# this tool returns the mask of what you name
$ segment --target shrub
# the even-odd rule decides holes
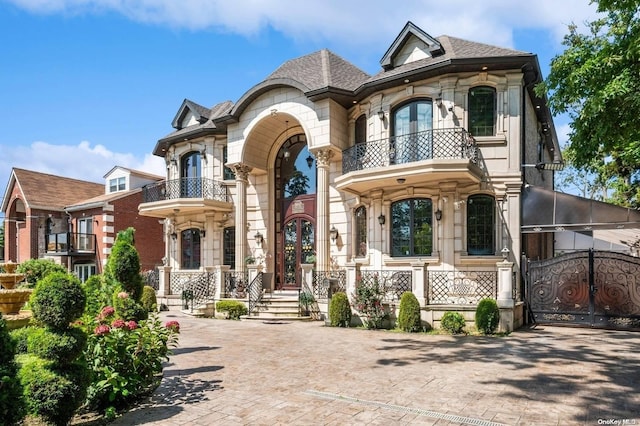
[[[129,293],[125,291],[121,288],[117,288],[113,295],[112,301],[118,318],[128,321],[132,320],[135,321],[141,321],[147,319],[149,312],[139,303],[131,297]]]
[[[123,241],[117,240],[112,249],[108,263],[108,270],[111,277],[117,281],[123,286],[124,290],[128,292],[134,300],[139,301],[142,294],[143,280],[140,271],[140,262],[138,253],[133,245]]]
[[[82,353],[86,345],[87,337],[83,330],[76,328],[72,328],[63,332],[42,328],[34,328],[27,338],[27,352],[44,359],[52,361],[56,363],[68,363],[79,357]]]
[[[383,293],[376,278],[373,283],[365,283],[361,281],[356,284],[356,290],[354,294],[354,307],[363,317],[364,325],[369,329],[376,329],[381,327],[383,321],[387,316],[383,304]]]
[[[141,303],[144,308],[148,312],[158,312],[157,304],[157,300],[156,293],[154,288],[150,286],[144,286],[141,299]]]
[[[41,280],[51,273],[60,272],[66,273],[67,271],[64,266],[57,264],[50,260],[44,259],[30,259],[21,263],[16,270],[19,273],[25,274],[25,280],[27,283],[26,287],[33,287]]]
[[[112,279],[107,279],[105,275],[92,275],[84,282],[83,287],[85,291],[87,299],[87,303],[85,311],[89,316],[94,317],[98,314],[103,307],[112,304],[112,296],[117,287],[117,283]]]
[[[65,329],[69,326],[70,322],[81,316],[85,308],[86,298],[84,291],[79,280],[75,277],[67,273],[56,272],[47,276],[39,282],[31,296],[30,302],[32,307],[33,318],[38,321],[56,329]]]
[[[16,423],[23,418],[24,410],[24,400],[22,396],[22,387],[17,375],[18,368],[14,360],[15,339],[13,339],[8,330],[5,322],[0,312],[0,423],[11,425]]]
[[[29,335],[40,330],[40,328],[34,327],[24,327],[12,330],[10,333],[12,340],[15,345],[15,350],[16,354],[23,354],[27,352],[28,341]]]
[[[465,326],[465,319],[460,313],[456,312],[446,311],[441,320],[441,327],[445,330],[452,334],[457,334],[462,333]]]
[[[336,292],[330,300],[329,309],[330,326],[349,327],[352,315],[351,309],[347,295],[343,292]]]
[[[420,331],[422,328],[420,314],[420,306],[418,300],[412,292],[407,291],[401,295],[399,314],[397,321],[397,327],[404,331],[411,332]]]
[[[480,300],[476,308],[475,319],[476,328],[483,334],[493,334],[498,326],[500,318],[500,311],[496,301],[494,299],[487,298]]]
[[[243,315],[248,315],[248,309],[244,303],[239,301],[231,300],[221,300],[216,303],[216,310],[219,312],[228,312],[228,318],[231,319],[238,320]]]

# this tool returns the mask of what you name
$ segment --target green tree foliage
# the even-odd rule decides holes
[[[144,283],[140,270],[140,262],[139,255],[133,243],[134,239],[133,237],[134,229],[130,228],[124,231],[120,231],[111,252],[105,271],[106,279],[117,281],[125,291],[129,293],[131,298],[136,302],[139,302],[142,295]]]
[[[329,309],[329,318],[331,326],[345,327],[349,327],[350,325],[352,314],[351,307],[346,293],[342,292],[337,292],[330,298]]]
[[[34,319],[52,329],[59,330],[66,330],[71,322],[81,316],[84,312],[86,301],[86,296],[79,280],[72,275],[66,273],[58,272],[49,275],[39,282],[31,296],[30,301]]]
[[[300,171],[296,169],[294,165],[294,170],[287,183],[285,187],[285,193],[287,197],[294,197],[300,195],[307,194],[309,187],[309,177],[305,175]]]
[[[19,273],[25,274],[25,280],[28,284],[29,287],[33,287],[41,280],[48,275],[57,272],[65,273],[68,271],[64,266],[57,264],[50,260],[46,259],[30,259],[17,266],[16,271]]]
[[[496,301],[494,299],[486,298],[481,300],[480,300],[477,306],[475,316],[475,324],[477,329],[484,334],[493,334],[498,326],[500,318],[500,311]]]
[[[422,329],[420,314],[420,305],[415,295],[411,292],[407,291],[402,294],[400,301],[400,309],[397,321],[398,328],[404,331],[411,332],[416,332]]]
[[[605,182],[611,191],[607,200],[620,205],[632,207],[640,207],[640,95],[640,13],[640,0],[595,0],[603,17],[588,24],[589,34],[580,34],[576,25],[571,24],[563,42],[567,50],[552,59],[550,76],[535,89],[540,96],[550,92],[550,107],[554,113],[568,113],[571,119],[570,143],[564,152],[574,166],[593,174],[597,182]]]
[[[17,377],[16,378],[18,369],[14,359],[15,344],[8,331],[5,321],[0,312],[0,423],[10,425],[16,424],[22,417],[24,413],[24,400],[22,396],[22,389],[21,384]]]

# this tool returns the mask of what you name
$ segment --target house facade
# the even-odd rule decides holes
[[[545,233],[521,235],[521,195],[525,184],[553,189],[553,166],[562,164],[553,122],[544,98],[537,97],[532,89],[542,78],[535,54],[481,44],[448,36],[433,37],[409,21],[383,55],[379,74],[369,75],[327,49],[285,62],[263,81],[250,88],[239,100],[221,102],[210,109],[185,99],[172,122],[175,131],[158,141],[153,153],[166,159],[167,180],[144,187],[140,214],[165,220],[165,266],[161,275],[161,294],[175,294],[199,274],[211,274],[216,298],[228,297],[236,279],[257,270],[269,274],[267,289],[299,289],[314,293],[324,314],[331,291],[339,288],[351,295],[357,283],[374,283],[383,286],[391,307],[405,290],[414,292],[423,308],[423,319],[435,325],[444,310],[470,310],[483,297],[497,298],[508,329],[522,322],[520,259],[524,252],[544,257],[552,254],[552,237]]]
[[[116,166],[105,175],[105,183],[101,184],[14,168],[11,173],[2,208],[5,214],[5,259],[18,263],[31,259],[47,258],[65,266],[83,281],[90,276],[102,272],[118,232],[132,226],[136,229],[135,239],[143,270],[153,269],[161,263],[164,254],[162,233],[163,225],[156,220],[138,215],[137,207],[142,200],[142,186],[163,179],[161,177],[122,167]]]

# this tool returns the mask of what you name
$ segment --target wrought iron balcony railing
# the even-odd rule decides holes
[[[227,186],[222,183],[206,178],[179,178],[181,179],[168,180],[147,185],[143,187],[143,202],[153,202],[173,199],[186,198],[200,198],[225,202],[231,202],[231,198]]]
[[[46,251],[49,253],[95,253],[96,249],[96,238],[95,234],[64,232],[66,233],[47,234],[45,237]]]
[[[393,165],[433,159],[467,159],[474,163],[478,161],[478,151],[474,138],[463,128],[449,128],[447,129],[435,129],[378,140],[359,143],[343,151],[343,173]]]

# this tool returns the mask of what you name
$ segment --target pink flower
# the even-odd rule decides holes
[[[94,334],[99,335],[104,335],[109,334],[110,330],[110,328],[108,325],[104,325],[104,324],[96,327],[94,331]]]
[[[125,321],[121,319],[116,319],[111,324],[113,328],[124,328],[126,325]]]
[[[180,331],[180,324],[178,323],[179,322],[174,320],[166,323],[165,326],[168,329],[176,333],[179,333]]]
[[[105,306],[102,310],[101,312],[101,316],[105,317],[105,318],[110,316],[114,314],[115,313],[115,309],[113,307],[109,306]]]
[[[136,330],[134,329],[138,328],[138,324],[134,321],[132,320],[127,322],[127,326],[129,329],[130,330]]]
[[[117,295],[118,298],[122,299],[126,299],[130,296],[129,295],[128,293],[123,291],[124,292],[119,292]]]

